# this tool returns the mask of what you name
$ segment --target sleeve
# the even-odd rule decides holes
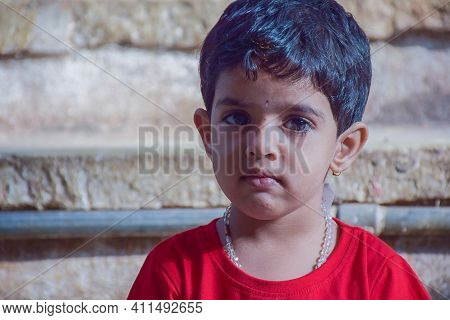
[[[411,267],[403,257],[399,255],[396,255],[386,260],[374,282],[369,299],[378,300],[430,300],[431,296],[425,288],[420,279]]]
[[[130,300],[179,300],[179,293],[173,281],[169,276],[167,271],[157,260],[153,250],[147,257],[136,278],[132,286],[127,299]]]

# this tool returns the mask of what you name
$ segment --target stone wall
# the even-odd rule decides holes
[[[227,200],[210,174],[186,176],[169,169],[168,174],[147,175],[139,173],[138,128],[147,125],[173,128],[179,124],[191,126],[193,109],[203,105],[199,89],[198,56],[201,42],[230,0],[59,0],[5,0],[0,3],[0,165],[0,210],[66,210],[132,210],[144,204],[145,208],[181,207],[203,208],[225,206]],[[337,203],[374,203],[387,205],[448,206],[450,198],[449,100],[450,86],[450,8],[446,0],[340,0],[341,4],[354,15],[371,40],[373,71],[373,81],[364,119],[369,125],[370,135],[367,147],[351,169],[338,178],[332,176],[330,182],[337,192]],[[97,239],[68,258],[63,258],[87,239],[39,239],[5,240],[0,238],[0,297],[23,299],[113,299],[124,299],[145,256],[161,238]],[[449,235],[405,237],[399,235],[382,238],[409,261],[436,300],[449,298],[450,273]],[[178,164],[205,158],[197,142],[191,149],[194,153],[175,157],[173,153],[165,154],[165,162]],[[165,195],[159,192],[185,178]]]
[[[194,207],[199,208],[224,207],[230,202],[221,191],[215,179],[209,160],[199,147],[188,148],[184,146],[174,148],[168,153],[148,153],[152,158],[146,157],[145,149],[139,156],[136,151],[120,149],[114,151],[104,152],[98,150],[85,152],[75,155],[39,152],[0,156],[0,208],[5,210],[31,208],[42,210],[48,209],[85,210],[125,209],[132,210],[140,207],[156,209],[164,207]],[[384,149],[376,146],[368,146],[355,161],[350,168],[339,177],[328,177],[329,181],[336,193],[336,203],[350,202],[391,204],[449,205],[450,191],[448,187],[450,176],[450,149],[448,145],[432,145],[426,134],[424,140],[431,144],[427,146],[419,145],[406,147],[401,151],[399,142],[395,150]],[[146,170],[151,170],[153,174],[146,174]],[[305,161],[309,161],[306,154]]]
[[[49,1],[22,1],[6,1],[0,5],[0,92],[0,131],[9,137],[26,133],[33,135],[42,132],[108,134],[134,135],[139,124],[175,124],[181,122],[192,125],[192,108],[203,105],[199,89],[198,64],[198,50],[202,40],[229,1],[196,0],[184,1]],[[372,41],[373,84],[364,119],[368,124],[373,124],[446,126],[450,120],[450,112],[448,107],[450,62],[449,55],[449,8],[444,1],[426,0],[383,0],[357,1],[341,1],[347,9],[351,10]],[[168,114],[176,112],[177,119]]]
[[[1,253],[0,258],[0,278],[2,282],[0,289],[0,296],[10,299],[125,299],[138,272],[146,256],[153,246],[162,239],[155,238],[100,239],[85,245],[82,250],[66,258],[63,257],[85,243],[87,239],[53,240],[0,240]],[[402,255],[419,275],[425,286],[434,299],[444,299],[450,295],[448,267],[448,237],[425,237],[421,238],[385,237],[381,238]],[[44,273],[29,283],[39,272]]]
[[[23,51],[34,54],[57,54],[66,52],[68,48],[60,42],[77,49],[98,47],[113,43],[117,43],[133,47],[158,48],[173,50],[188,50],[199,47],[206,33],[213,26],[224,9],[231,1],[227,0],[104,0],[59,1],[43,0],[38,1],[26,0],[5,0],[1,10],[2,40],[0,50],[1,54],[13,54]],[[415,33],[419,32],[434,33],[444,35],[450,30],[450,10],[445,0],[341,0],[340,3],[351,12],[372,41],[384,41],[394,38],[409,29]],[[51,33],[55,37],[50,37],[44,31]]]

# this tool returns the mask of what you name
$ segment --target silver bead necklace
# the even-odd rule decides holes
[[[319,256],[316,263],[313,268],[314,270],[320,267],[326,260],[330,251],[332,227],[331,228],[332,219],[331,214],[328,213],[323,203],[322,202],[321,207],[324,214],[325,224],[325,235],[321,250]],[[224,249],[227,254],[231,260],[237,267],[242,268],[242,266],[239,262],[239,258],[237,257],[236,253],[232,244],[230,228],[230,224],[231,204],[226,209],[223,216],[224,223],[225,239],[225,244]]]

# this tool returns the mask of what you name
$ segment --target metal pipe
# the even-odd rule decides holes
[[[26,211],[0,212],[0,239],[23,239],[66,238],[105,237],[160,237],[169,235],[204,224],[221,215],[222,209],[181,209],[142,210],[134,212],[129,211]]]
[[[450,235],[450,207],[417,207],[395,206],[383,206],[372,204],[343,204],[338,206],[338,217],[344,221],[354,225],[367,227],[373,231],[376,235]]]
[[[18,211],[0,212],[0,239],[17,239],[70,238],[101,237],[163,237],[210,222],[214,218],[221,216],[224,208],[201,209],[183,208],[171,208],[171,209],[127,211]],[[450,235],[450,207],[385,207],[372,204],[343,204],[337,206],[337,217],[347,223],[363,227],[379,235]]]

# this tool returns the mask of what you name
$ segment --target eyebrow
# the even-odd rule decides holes
[[[325,116],[323,112],[314,108],[311,106],[307,104],[300,102],[298,103],[293,105],[289,107],[289,110],[294,109],[301,112],[305,114],[310,114],[315,116],[320,119],[325,120]],[[217,107],[224,106],[236,106],[244,109],[249,108],[250,108],[255,105],[250,103],[246,103],[233,98],[227,97],[226,97],[219,99],[219,100],[216,104]]]

